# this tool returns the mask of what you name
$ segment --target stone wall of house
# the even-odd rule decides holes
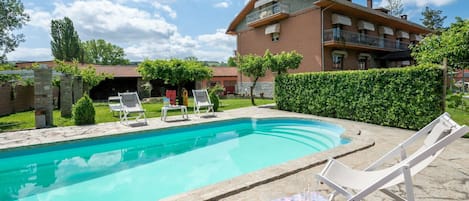
[[[259,97],[262,92],[266,98],[273,98],[274,90],[274,82],[257,82],[255,87],[254,90],[254,96]],[[237,93],[241,95],[249,95],[250,93],[250,87],[252,86],[252,82],[240,82],[237,87]]]

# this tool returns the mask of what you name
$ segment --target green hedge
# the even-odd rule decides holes
[[[415,129],[419,129],[444,112],[443,103],[443,70],[435,66],[429,67],[415,67],[384,69],[377,69],[362,71],[323,72],[313,73],[289,74],[275,77],[275,99],[278,109],[330,117],[346,119],[388,126]]]

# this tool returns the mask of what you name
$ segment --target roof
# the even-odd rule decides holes
[[[233,36],[236,32],[235,30],[238,25],[247,15],[254,7],[256,0],[249,0],[249,1],[236,17],[233,20],[230,24],[226,32],[228,34],[232,34]]]
[[[109,66],[93,65],[95,68],[97,73],[107,73],[113,75],[113,77],[141,77],[141,76],[137,71],[137,66],[121,66],[117,65]],[[80,66],[80,68],[83,68],[87,66],[88,65],[83,65],[85,66]]]
[[[82,64],[78,64],[80,68],[85,68],[90,65],[95,67],[97,73],[107,73],[113,75],[113,77],[121,77],[137,78],[141,77],[137,70],[137,65],[104,65]],[[210,67],[213,71],[213,77],[220,77],[237,76],[238,72],[236,67]],[[35,63],[48,65],[50,67],[55,67],[55,61],[41,61],[39,62],[19,62],[15,65],[20,68],[26,68],[30,66]]]
[[[211,67],[211,68],[213,71],[213,76],[216,77],[226,77],[230,76],[234,77],[238,76],[238,72],[237,67]]]
[[[404,19],[387,14],[375,9],[366,7],[346,0],[320,0],[313,3],[317,6],[322,8],[326,8],[334,10],[339,10],[345,14],[350,14],[348,15],[359,17],[363,19],[371,19],[382,24],[387,24],[399,29],[405,30],[409,31],[413,33],[431,33],[431,30],[423,26]]]
[[[317,6],[323,8],[327,7],[330,8],[343,10],[348,14],[365,19],[372,19],[383,24],[393,23],[396,27],[401,29],[410,31],[414,33],[431,33],[431,30],[418,24],[378,11],[371,8],[365,7],[347,0],[320,0],[313,3]],[[236,34],[236,28],[239,24],[249,13],[254,7],[256,0],[250,0],[240,12],[233,20],[230,24],[226,32],[228,34],[232,35]],[[357,12],[357,10],[360,11],[362,12]]]

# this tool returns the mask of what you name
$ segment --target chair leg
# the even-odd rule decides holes
[[[392,200],[401,201],[405,201],[407,200],[390,191],[386,189],[381,189],[380,191],[387,195],[388,196],[392,198],[394,199]]]
[[[412,177],[410,172],[410,168],[409,165],[406,165],[402,167],[403,169],[403,173],[405,181],[406,188],[407,200],[410,201],[414,201],[414,197],[413,186]]]

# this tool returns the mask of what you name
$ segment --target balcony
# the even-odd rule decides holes
[[[253,12],[249,14],[246,18],[248,26],[253,27],[257,27],[268,24],[272,22],[284,19],[288,17],[289,15],[289,6],[285,4],[281,3],[275,3],[273,4]]]
[[[408,50],[409,43],[406,43],[399,41],[389,39],[381,38],[374,36],[366,35],[355,32],[346,31],[342,30],[338,31],[333,29],[329,29],[324,31],[324,46],[329,47],[348,48],[352,49],[365,50],[372,50],[393,52],[394,51]]]

